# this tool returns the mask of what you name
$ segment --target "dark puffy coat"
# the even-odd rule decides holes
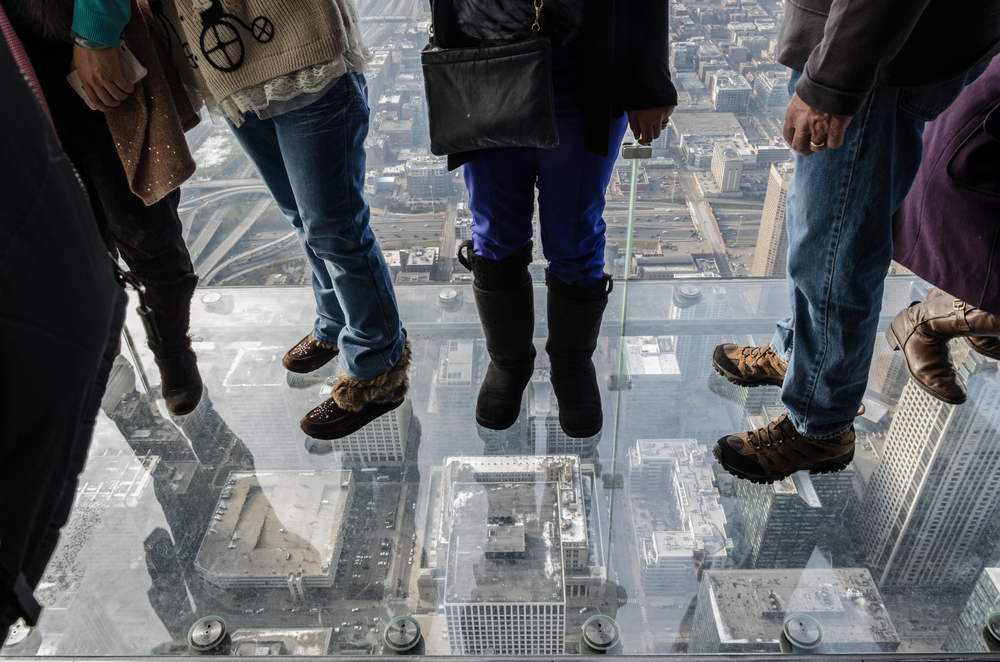
[[[670,77],[668,57],[668,2],[664,0],[545,0],[542,12],[543,35],[552,39],[554,47],[577,46],[583,51],[584,95],[585,149],[603,157],[607,155],[611,119],[627,111],[677,105],[677,94]],[[434,25],[438,45],[445,49],[516,41],[529,36],[534,13],[532,0],[433,0],[449,3],[447,14],[455,18],[448,25]],[[476,153],[449,156],[449,169],[470,161]]]
[[[952,295],[989,312],[1000,315],[1000,60],[998,56],[978,79],[966,88],[953,105],[926,128],[924,135],[925,149],[917,179],[893,220],[894,259],[918,275]]]
[[[5,202],[0,221],[0,427],[0,567],[0,633],[21,616],[33,626],[39,608],[32,595],[38,579],[29,568],[49,560],[37,558],[46,540],[63,522],[54,523],[67,494],[71,503],[80,467],[73,471],[75,457],[85,456],[90,433],[83,433],[82,421],[96,417],[97,407],[87,408],[95,393],[98,407],[101,393],[94,391],[96,374],[108,339],[116,340],[120,326],[110,330],[114,301],[121,293],[113,278],[112,262],[101,241],[83,190],[48,121],[0,33],[0,87],[4,95],[0,110],[0,124],[6,128],[0,151],[0,198]],[[58,399],[51,398],[50,375],[59,375]]]

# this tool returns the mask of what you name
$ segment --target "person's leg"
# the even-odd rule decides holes
[[[463,167],[463,176],[469,195],[469,209],[472,215],[471,230],[475,255],[494,261],[502,260],[521,251],[531,239],[532,233],[531,221],[534,213],[534,200],[537,175],[537,154],[541,151],[529,148],[497,148],[484,151]]]
[[[533,341],[535,323],[533,289],[528,267],[532,259],[531,220],[533,216],[537,150],[529,148],[498,148],[484,151],[463,167],[473,220],[471,226],[473,239],[459,247],[459,261],[473,273],[473,291],[491,362],[478,393],[475,416],[479,425],[490,430],[506,430],[515,423],[520,413],[523,392],[534,371],[536,352]]]
[[[177,415],[189,414],[200,401],[203,385],[188,335],[190,302],[198,282],[182,234],[182,227],[177,210],[181,191],[174,190],[149,207],[131,191],[124,168],[103,114],[88,111],[77,98],[70,103],[60,95],[55,96],[63,101],[51,105],[53,120],[64,149],[74,164],[88,192],[95,219],[102,236],[113,252],[117,251],[146,288],[146,300],[152,311],[162,341],[149,344],[160,371],[162,394],[170,411]],[[43,89],[50,90],[54,86],[65,86],[64,77],[53,79],[51,68],[43,67]]]
[[[907,89],[876,88],[848,127],[843,146],[804,157],[798,155],[786,205],[786,223],[789,240],[788,275],[792,318],[780,322],[771,346],[789,365],[782,389],[782,401],[797,432],[808,437],[827,440],[849,430],[865,392],[885,278],[892,256],[891,216],[903,200],[916,174],[922,148],[921,136],[924,123],[946,109],[964,87],[965,77],[940,85]]]
[[[244,123],[239,127],[230,126],[236,138],[266,184],[278,208],[290,221],[308,261],[312,274],[312,286],[317,304],[317,317],[312,334],[317,341],[330,346],[336,345],[341,332],[345,326],[345,316],[336,295],[326,263],[315,253],[306,240],[306,234],[289,178],[273,120],[261,120],[251,113],[244,115]]]
[[[554,149],[539,150],[538,161],[539,208],[542,246],[549,265],[546,276],[548,320],[546,351],[550,360],[552,386],[558,400],[560,425],[566,434],[577,439],[596,436],[603,428],[603,411],[600,390],[592,357],[597,345],[604,313],[614,281],[604,273],[605,223],[602,215],[605,207],[605,194],[627,124],[626,116],[612,120],[607,158],[585,151],[582,114],[578,105],[574,107],[571,87],[558,97],[557,115],[561,145]],[[569,70],[562,75],[573,79],[572,61],[557,70]]]
[[[603,217],[606,191],[627,125],[627,117],[612,120],[608,156],[603,158],[584,149],[582,117],[558,117],[560,144],[556,149],[538,150],[538,197],[542,244],[545,256],[549,261],[549,273],[570,285],[581,286],[597,284],[604,274],[605,224]]]
[[[344,325],[337,338],[318,338],[339,347],[341,367],[349,378],[361,381],[370,380],[391,370],[402,356],[405,343],[389,271],[369,224],[369,208],[363,194],[365,171],[364,141],[368,130],[369,115],[363,76],[348,71],[324,97],[308,106],[273,118],[277,141],[302,225],[305,243],[323,263],[334,297],[319,291],[318,309],[343,310]]]

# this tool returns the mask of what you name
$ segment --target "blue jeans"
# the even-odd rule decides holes
[[[352,379],[367,380],[387,372],[400,358],[405,344],[389,270],[369,224],[369,207],[363,195],[366,158],[364,145],[369,123],[366,80],[363,76],[349,71],[320,99],[307,106],[263,121],[249,112],[240,128],[230,127],[270,191],[279,209],[289,218],[312,269],[312,285],[318,307],[313,336],[319,342],[338,345],[340,367]]]
[[[554,52],[552,64],[555,108],[560,145],[551,149],[521,148],[496,148],[486,150],[464,166],[464,179],[469,192],[469,207],[473,217],[471,225],[474,253],[497,261],[520,251],[532,237],[532,220],[537,186],[542,248],[552,274],[568,284],[581,286],[597,283],[603,277],[605,243],[604,196],[627,123],[626,116],[612,120],[608,156],[603,158],[584,150],[583,103],[579,52],[568,49]]]
[[[910,88],[875,88],[847,128],[843,146],[806,156],[797,156],[786,204],[786,224],[788,236],[787,275],[792,317],[780,320],[770,346],[789,364],[782,391],[782,401],[793,424],[801,434],[819,439],[837,436],[851,427],[865,393],[886,276],[892,257],[892,218],[912,184],[921,161],[923,125],[944,111],[983,68],[978,68],[945,84]],[[790,94],[801,74],[794,71],[789,84]]]

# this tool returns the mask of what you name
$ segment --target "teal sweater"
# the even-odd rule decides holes
[[[128,0],[75,0],[72,30],[77,34],[86,39],[111,47],[116,47],[122,32],[130,19],[130,9]]]

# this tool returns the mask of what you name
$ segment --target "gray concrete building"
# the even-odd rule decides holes
[[[855,568],[815,569],[707,571],[703,576],[690,638],[689,652],[701,654],[755,653],[780,653],[779,638],[786,614],[803,613],[816,619],[823,629],[824,641],[830,653],[893,652],[899,647],[899,638],[874,581],[866,569]]]
[[[224,589],[249,588],[281,588],[290,590],[295,599],[301,599],[307,589],[332,586],[344,538],[345,512],[353,505],[354,481],[351,471],[329,471],[317,472],[285,471],[263,472],[231,472],[222,491],[209,527],[205,534],[195,562],[196,571],[209,583]]]

